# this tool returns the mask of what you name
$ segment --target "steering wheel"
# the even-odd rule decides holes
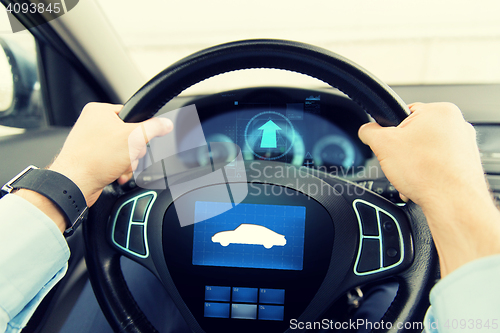
[[[277,288],[283,284],[286,295],[283,320],[265,321],[261,316],[248,320],[207,318],[203,311],[205,286],[216,284],[218,275],[225,286],[235,287],[231,281],[237,275],[241,287],[250,284],[255,268],[239,268],[195,266],[191,263],[193,226],[180,228],[169,189],[146,192],[141,189],[124,194],[116,184],[108,186],[90,211],[87,222],[83,225],[86,248],[86,261],[93,289],[102,310],[115,332],[156,332],[134,300],[125,282],[120,266],[120,257],[125,255],[145,266],[159,277],[193,332],[255,331],[290,332],[289,317],[304,322],[317,320],[336,299],[353,287],[389,277],[397,278],[399,285],[397,295],[382,320],[387,324],[376,331],[383,332],[412,331],[404,323],[422,322],[428,304],[428,297],[438,271],[438,260],[430,232],[421,209],[412,202],[400,207],[367,190],[360,191],[360,187],[329,175],[310,171],[310,176],[296,179],[292,176],[264,178],[259,171],[265,167],[284,166],[275,162],[263,162],[259,166],[247,171],[256,188],[272,187],[284,189],[295,194],[293,198],[277,195],[266,198],[264,203],[306,206],[306,232],[302,270],[293,271],[262,269],[254,276],[259,288]],[[388,86],[354,63],[332,52],[302,43],[278,40],[246,40],[212,47],[194,54],[170,66],[147,83],[126,103],[119,116],[126,122],[139,122],[154,116],[160,108],[185,89],[201,81],[220,74],[243,69],[264,68],[287,70],[311,76],[323,81],[345,93],[383,126],[398,125],[409,114],[406,105]],[[133,250],[116,242],[119,228],[132,228],[147,240],[144,248]],[[121,215],[131,221],[132,210],[148,197],[142,216],[147,209],[146,223],[117,227]],[[310,193],[312,184],[321,188],[328,188],[330,193]],[[199,194],[209,202],[213,200],[206,189]],[[193,211],[197,199],[186,199]],[[262,204],[256,196],[249,200],[250,204]],[[201,274],[196,280],[189,274]],[[269,306],[259,306],[259,311]]]

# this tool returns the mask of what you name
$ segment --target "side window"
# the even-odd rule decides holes
[[[0,137],[3,136],[22,133],[27,129],[39,128],[45,125],[46,123],[38,72],[36,48],[35,38],[27,31],[15,33],[9,32],[10,28],[8,22],[7,15],[0,13],[0,130]],[[3,11],[5,7],[0,6],[0,10]]]

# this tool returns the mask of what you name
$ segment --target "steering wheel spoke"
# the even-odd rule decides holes
[[[338,178],[324,176],[323,179],[339,190],[350,204],[356,216],[356,220],[359,230],[359,237],[358,250],[352,272],[363,281],[365,277],[376,279],[396,274],[408,268],[412,264],[414,256],[414,245],[409,218],[404,205],[398,205],[365,188],[348,182]]]
[[[156,271],[150,256],[150,246],[148,231],[160,227],[155,219],[149,219],[150,215],[158,196],[157,191],[149,190],[137,189],[118,198],[113,206],[108,224],[108,240],[112,247],[121,254],[143,265],[157,275]]]

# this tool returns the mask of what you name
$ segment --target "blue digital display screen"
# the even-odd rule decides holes
[[[224,211],[220,206],[227,206],[227,203],[197,201],[195,205],[195,220],[200,220],[194,226],[193,253],[192,265],[292,270],[303,270],[303,264],[306,208],[302,206],[269,205],[257,204],[239,204],[223,213],[205,220],[203,216],[213,216],[214,211]]]

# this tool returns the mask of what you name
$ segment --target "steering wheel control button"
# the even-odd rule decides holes
[[[387,185],[385,181],[379,180],[375,180],[372,186],[372,191],[380,195],[383,195],[386,189]]]
[[[377,213],[375,208],[365,204],[361,202],[357,202],[355,206],[358,216],[361,222],[361,233],[366,236],[379,236],[379,230],[377,217]]]
[[[385,252],[388,257],[391,258],[395,258],[398,254],[398,250],[393,248],[390,248]],[[384,264],[386,264],[386,262],[384,259]]]
[[[126,253],[142,258],[148,257],[149,253],[147,238],[147,227],[148,217],[153,203],[156,199],[157,193],[153,191],[148,192],[142,193],[133,198],[129,199],[119,206],[113,220],[112,229],[112,241],[114,245]]]
[[[233,287],[232,300],[233,302],[250,303],[257,303],[258,289],[256,288],[247,288]]]
[[[259,305],[259,309],[258,318],[260,320],[266,320],[283,321],[284,317],[284,306],[266,305]]]
[[[129,202],[129,203],[123,206],[120,210],[117,215],[113,236],[115,242],[122,247],[126,248],[128,234],[129,224],[131,214],[133,206],[133,202]]]
[[[383,265],[384,267],[388,267],[398,263],[401,258],[400,253],[401,246],[400,241],[400,235],[397,228],[395,220],[383,212],[379,212],[380,222],[382,226],[383,252],[384,252]]]
[[[388,233],[392,233],[396,228],[396,227],[393,221],[384,221],[383,224],[383,228],[384,234]]]
[[[147,195],[137,200],[133,215],[132,221],[137,222],[144,222],[144,221],[146,214],[147,209],[153,197],[153,195]]]
[[[284,304],[285,296],[285,290],[283,289],[265,289],[261,288],[259,294],[259,303],[276,304]]]
[[[361,255],[360,253],[359,260],[357,266],[357,271],[361,273],[372,271],[374,271],[380,268],[380,243],[378,239],[365,238],[362,242]]]
[[[231,289],[230,287],[214,286],[206,286],[205,289],[205,300],[210,301],[215,301],[228,302],[230,301]]]
[[[228,303],[219,303],[205,302],[204,311],[204,315],[205,317],[214,318],[229,318],[230,308],[230,304]]]
[[[383,226],[382,231],[383,229],[383,235],[384,237],[388,237],[394,235],[398,235],[396,224],[395,220],[383,212],[379,212],[379,216],[381,225]]]
[[[354,273],[358,275],[363,275],[372,274],[396,267],[403,261],[404,253],[403,240],[400,226],[397,220],[388,212],[374,204],[361,199],[356,199],[353,203],[361,233],[360,238],[360,245]],[[366,232],[367,228],[366,216],[370,216],[371,220],[375,219],[376,227],[380,232],[370,234]]]
[[[257,305],[253,304],[235,304],[233,303],[231,307],[231,318],[236,319],[245,319],[256,320],[257,318]]]
[[[143,255],[147,254],[146,253],[144,238],[144,226],[140,225],[136,225],[135,224],[131,225],[129,241],[129,250],[136,253]]]

